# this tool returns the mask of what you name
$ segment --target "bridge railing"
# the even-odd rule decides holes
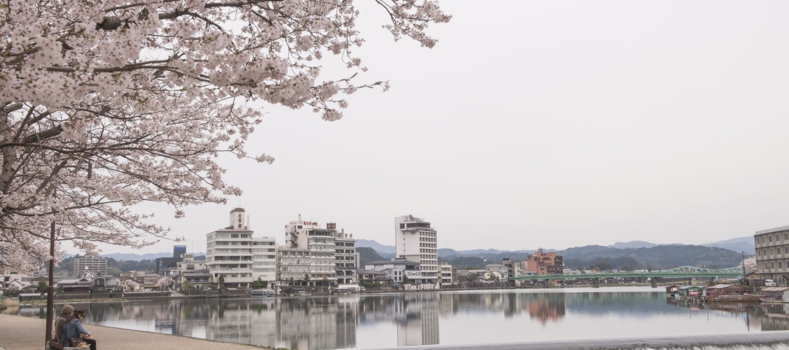
[[[736,267],[721,269],[712,269],[685,266],[672,269],[651,271],[629,272],[617,272],[586,274],[582,274],[540,275],[533,275],[513,277],[509,280],[541,280],[578,279],[601,278],[649,278],[658,277],[671,278],[692,277],[703,278],[726,277],[738,277],[742,275],[742,271],[740,267]]]

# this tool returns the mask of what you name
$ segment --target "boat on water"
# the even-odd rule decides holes
[[[275,296],[275,292],[273,290],[267,289],[255,289],[251,291],[251,296],[254,297],[273,297]]]

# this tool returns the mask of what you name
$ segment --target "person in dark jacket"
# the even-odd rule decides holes
[[[80,340],[85,342],[90,345],[90,350],[96,350],[96,341],[91,338],[91,333],[85,330],[81,322],[85,316],[85,312],[82,310],[76,310],[72,316],[65,325],[64,330],[64,337],[66,341],[75,340],[70,342],[70,346],[77,346]]]
[[[50,343],[50,347],[57,349],[61,349],[65,346],[68,346],[68,344],[62,342],[63,338],[63,331],[65,324],[70,316],[74,313],[74,309],[71,305],[65,304],[62,309],[62,313],[58,316],[54,322],[53,332],[52,336],[52,340]]]

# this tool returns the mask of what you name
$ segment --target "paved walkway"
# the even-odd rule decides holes
[[[119,349],[128,350],[150,350],[154,349],[175,350],[183,349],[194,350],[244,350],[261,349],[257,347],[163,334],[122,329],[85,324],[85,328],[92,333],[97,340],[97,348],[103,350]],[[7,350],[40,350],[44,349],[45,320],[27,317],[7,315],[0,314],[0,348]]]

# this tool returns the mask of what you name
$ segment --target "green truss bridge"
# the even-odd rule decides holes
[[[512,281],[535,280],[556,280],[579,279],[593,279],[622,278],[706,278],[724,277],[727,278],[738,277],[742,275],[742,269],[740,266],[721,269],[711,269],[688,266],[684,266],[665,270],[657,270],[641,272],[628,272],[606,273],[563,275],[533,275],[514,277],[508,279]]]

